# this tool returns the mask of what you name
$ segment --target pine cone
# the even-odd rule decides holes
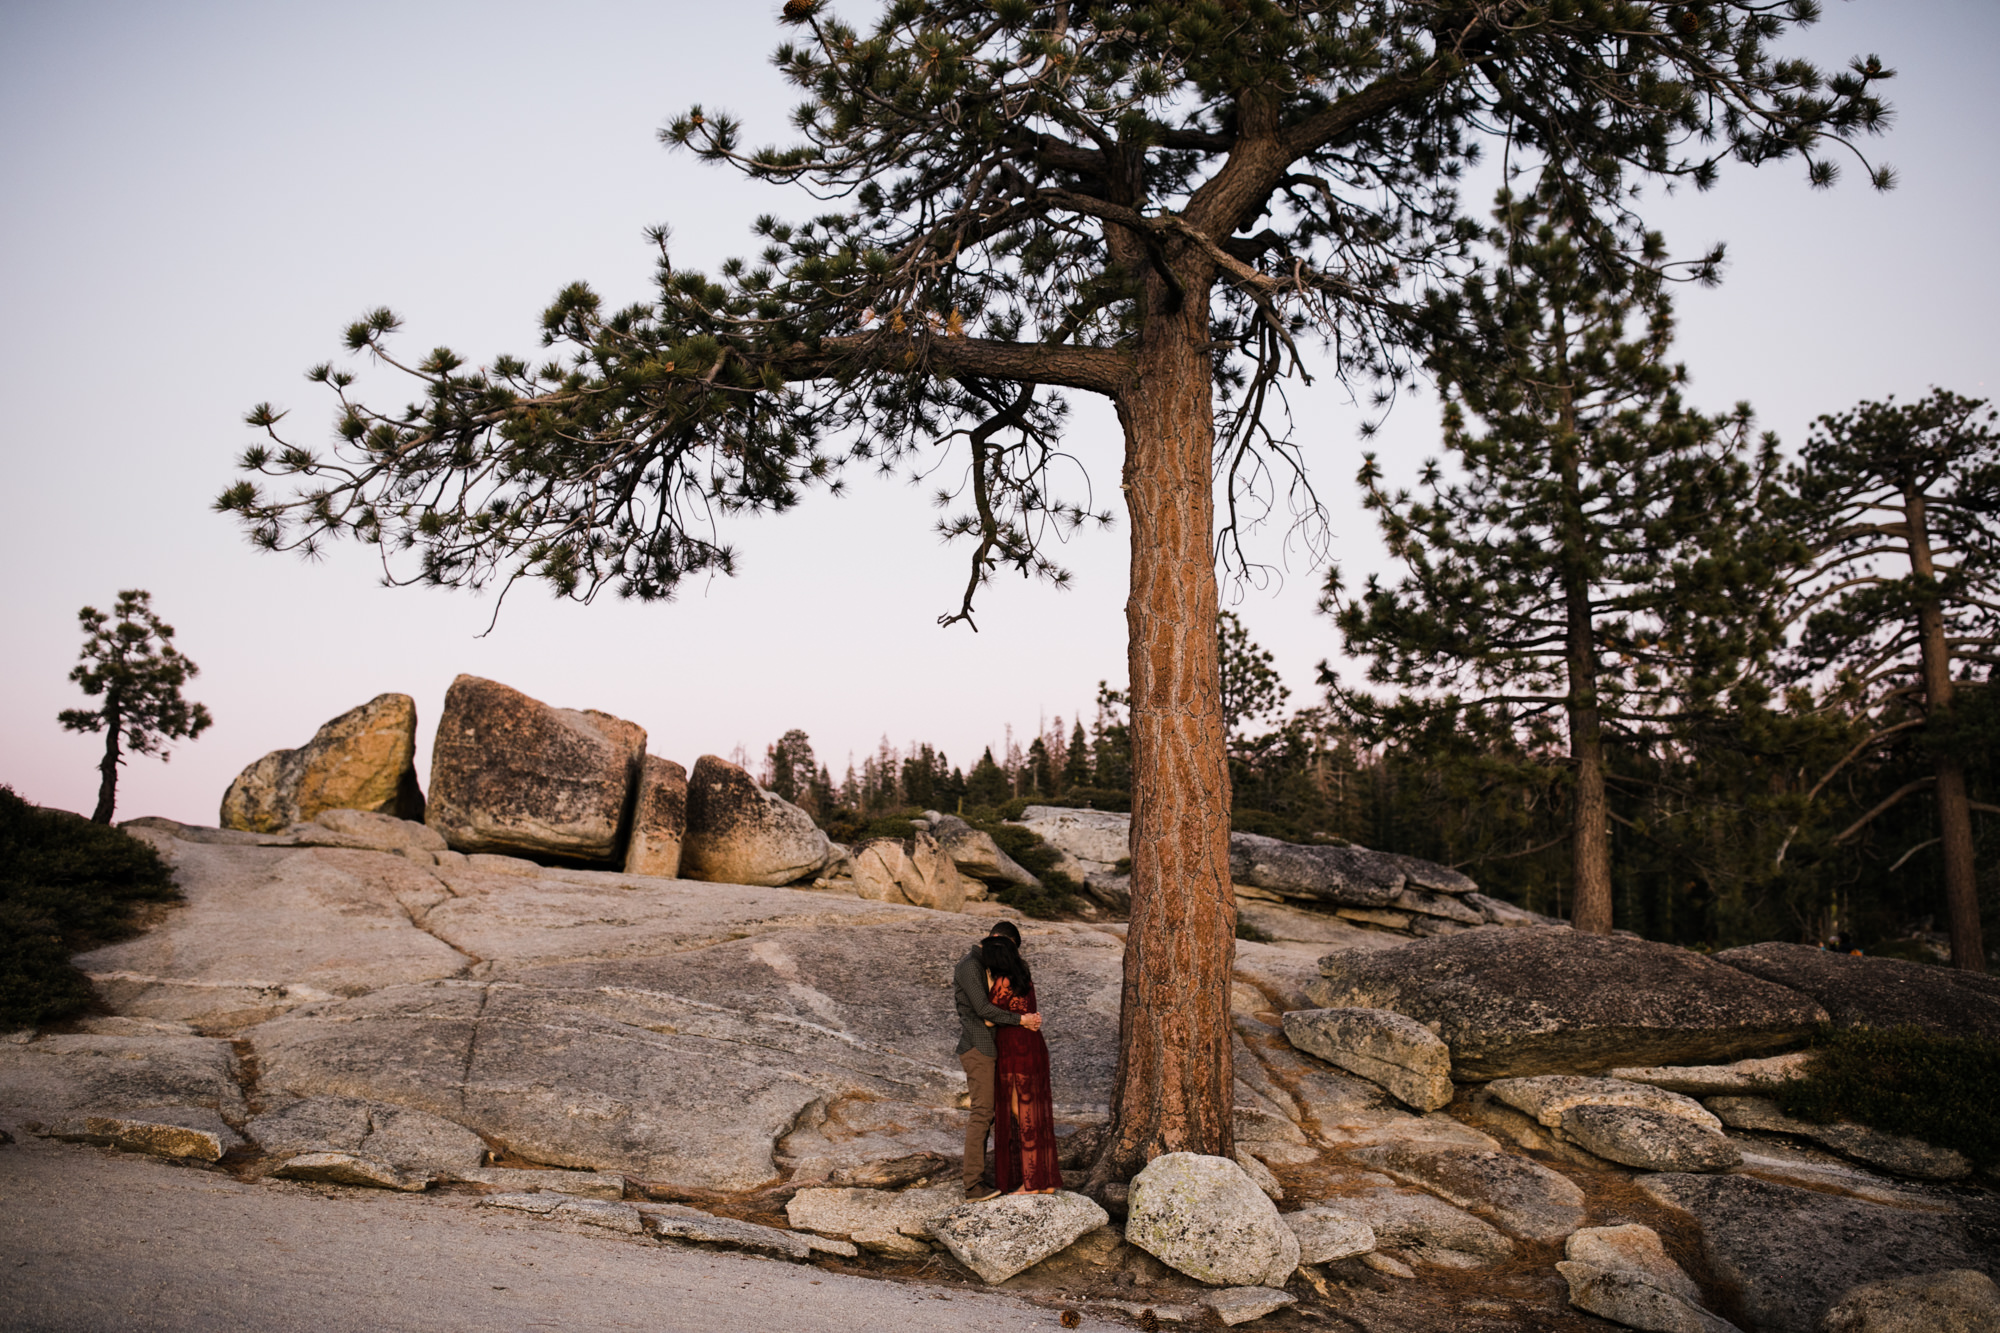
[[[1069,1329],[1077,1328],[1080,1323],[1080,1315],[1075,1309],[1063,1309],[1059,1316],[1059,1321],[1062,1327]]]
[[[1137,1319],[1138,1327],[1145,1333],[1159,1333],[1160,1321],[1153,1309],[1148,1308],[1141,1311]]]
[[[783,21],[794,24],[803,23],[810,18],[817,6],[817,0],[786,0],[781,13]]]

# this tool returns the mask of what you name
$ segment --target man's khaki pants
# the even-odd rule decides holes
[[[960,1055],[959,1059],[966,1074],[970,1101],[970,1116],[966,1130],[964,1153],[964,1185],[969,1190],[978,1187],[982,1182],[985,1171],[986,1142],[995,1117],[995,1079],[996,1059],[974,1050]]]

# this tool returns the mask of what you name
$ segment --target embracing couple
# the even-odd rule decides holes
[[[967,1201],[987,1200],[1003,1193],[1053,1193],[1060,1185],[1047,1051],[1030,971],[1021,954],[1019,929],[1004,919],[959,962],[954,972],[954,1000],[961,1027],[958,1055],[967,1077],[971,1111],[965,1139],[964,1184]],[[994,1185],[986,1182],[986,1139],[990,1128],[994,1144]]]

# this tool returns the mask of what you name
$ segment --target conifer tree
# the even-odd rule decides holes
[[[1215,657],[1218,474],[1227,559],[1237,524],[1294,498],[1312,521],[1303,468],[1283,411],[1283,381],[1305,372],[1303,343],[1329,347],[1332,372],[1358,380],[1401,374],[1420,329],[1413,289],[1457,274],[1470,230],[1456,208],[1459,173],[1488,146],[1544,166],[1580,208],[1624,214],[1640,177],[1709,184],[1723,162],[1803,157],[1815,182],[1833,178],[1832,153],[1882,125],[1878,60],[1834,76],[1772,50],[1788,29],[1815,17],[1808,0],[1523,0],[1470,4],[1457,0],[888,0],[866,31],[840,19],[825,0],[790,0],[777,67],[804,92],[794,147],[748,148],[734,118],[694,107],[666,128],[669,143],[819,201],[806,221],[759,220],[763,250],[711,277],[675,264],[662,228],[657,296],[617,309],[580,284],[561,292],[543,320],[553,360],[397,355],[386,309],[352,325],[347,344],[415,377],[421,398],[407,408],[370,406],[347,370],[315,369],[341,404],[330,454],[279,437],[276,408],[250,414],[274,438],[245,455],[245,468],[298,484],[276,495],[245,479],[220,497],[263,547],[308,549],[337,534],[379,544],[414,579],[455,586],[541,577],[563,595],[670,597],[686,577],[735,565],[715,517],[791,508],[811,485],[837,486],[843,459],[893,467],[940,443],[966,446],[965,491],[941,528],[970,544],[967,592],[944,622],[971,621],[976,590],[1001,567],[1063,580],[1044,540],[1097,515],[1052,488],[1068,390],[1107,398],[1121,422],[1129,531],[1133,898],[1110,1135],[1097,1182],[1172,1148],[1228,1153],[1233,1119],[1229,1002],[1234,934],[1228,863],[1227,763]]]
[[[1233,746],[1243,740],[1245,727],[1258,720],[1276,721],[1289,695],[1274,667],[1273,655],[1250,639],[1247,630],[1233,612],[1223,611],[1218,616],[1219,689],[1225,732]]]
[[[86,605],[77,613],[87,638],[70,676],[86,695],[104,700],[98,708],[62,710],[57,719],[65,729],[88,734],[105,732],[105,751],[100,763],[100,789],[92,820],[108,824],[114,814],[118,776],[124,752],[159,755],[164,763],[168,758],[167,741],[197,738],[213,721],[206,707],[183,699],[182,689],[199,668],[173,646],[174,628],[161,621],[150,605],[150,593],[143,590],[122,590],[110,616]]]
[[[1334,570],[1327,595],[1350,652],[1371,658],[1369,680],[1409,690],[1389,704],[1350,691],[1344,701],[1378,735],[1455,717],[1466,728],[1534,726],[1554,714],[1566,724],[1574,926],[1600,934],[1613,930],[1606,743],[1669,740],[1742,689],[1757,690],[1742,669],[1772,647],[1777,629],[1779,559],[1764,548],[1757,516],[1776,477],[1774,437],[1752,447],[1747,405],[1724,417],[1706,417],[1681,403],[1684,368],[1666,362],[1673,326],[1658,235],[1625,236],[1622,254],[1598,248],[1619,240],[1568,214],[1562,203],[1502,194],[1492,241],[1501,258],[1491,280],[1465,286],[1465,316],[1486,335],[1470,354],[1447,347],[1433,360],[1446,401],[1443,435],[1461,476],[1432,459],[1423,470],[1424,498],[1385,493],[1375,456],[1367,455],[1359,480],[1406,577],[1391,589],[1372,576],[1359,597],[1347,597]]]
[[[984,751],[972,770],[966,777],[966,799],[976,806],[996,806],[1005,802],[1011,796],[1011,787],[1007,774],[995,761],[990,745]]]
[[[1047,746],[1043,738],[1037,735],[1028,747],[1025,774],[1025,779],[1029,793],[1047,796],[1055,793],[1055,778]]]
[[[1836,671],[1830,697],[1858,703],[1872,725],[1848,759],[1893,740],[1929,751],[1932,773],[1901,786],[1834,839],[1844,842],[1908,796],[1928,790],[1935,802],[1953,966],[1985,971],[1971,816],[1975,807],[1994,813],[2000,806],[1973,802],[1965,779],[1966,745],[1980,743],[1956,725],[1954,702],[1969,690],[1986,689],[2000,660],[2000,441],[1988,403],[1936,389],[1915,403],[1864,402],[1845,414],[1823,416],[1788,479],[1796,501],[1789,514],[1811,549],[1812,560],[1798,571],[1796,613],[1805,618],[1798,659],[1805,672]]]
[[[1074,724],[1067,748],[1063,774],[1063,789],[1067,791],[1091,785],[1090,744],[1080,718]]]

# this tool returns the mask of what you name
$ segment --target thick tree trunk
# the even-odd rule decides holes
[[[1233,1075],[1230,1012],[1236,912],[1228,864],[1230,794],[1219,689],[1211,468],[1214,430],[1206,297],[1190,290],[1182,302],[1149,320],[1131,387],[1117,401],[1126,441],[1124,481],[1131,526],[1131,592],[1127,606],[1133,759],[1132,906],[1124,963],[1119,1060],[1112,1095],[1114,1130],[1092,1174],[1092,1186],[1127,1177],[1160,1153],[1180,1150],[1227,1156],[1232,1150]],[[1155,312],[1172,303],[1155,282]]]
[[[1944,863],[1946,908],[1953,967],[1984,973],[1986,966],[1979,909],[1970,804],[1962,768],[1957,758],[1941,750],[1936,761],[1935,793]],[[1949,711],[1954,694],[1949,647],[1941,607],[1935,596],[1935,568],[1928,536],[1924,497],[1920,492],[1905,499],[1912,569],[1930,595],[1920,592],[1918,628],[1927,717],[1934,718]]]
[[[1556,315],[1559,438],[1554,442],[1561,492],[1557,536],[1566,618],[1567,717],[1573,778],[1572,841],[1573,893],[1571,925],[1578,931],[1609,935],[1614,925],[1598,663],[1591,596],[1592,582],[1588,553],[1592,539],[1583,509],[1581,482],[1581,440],[1568,382],[1565,322],[1559,310]]]
[[[107,694],[104,716],[106,739],[105,753],[100,763],[100,789],[92,820],[101,824],[110,824],[115,807],[117,778],[120,761],[120,746],[122,719],[122,710],[114,696]]]

